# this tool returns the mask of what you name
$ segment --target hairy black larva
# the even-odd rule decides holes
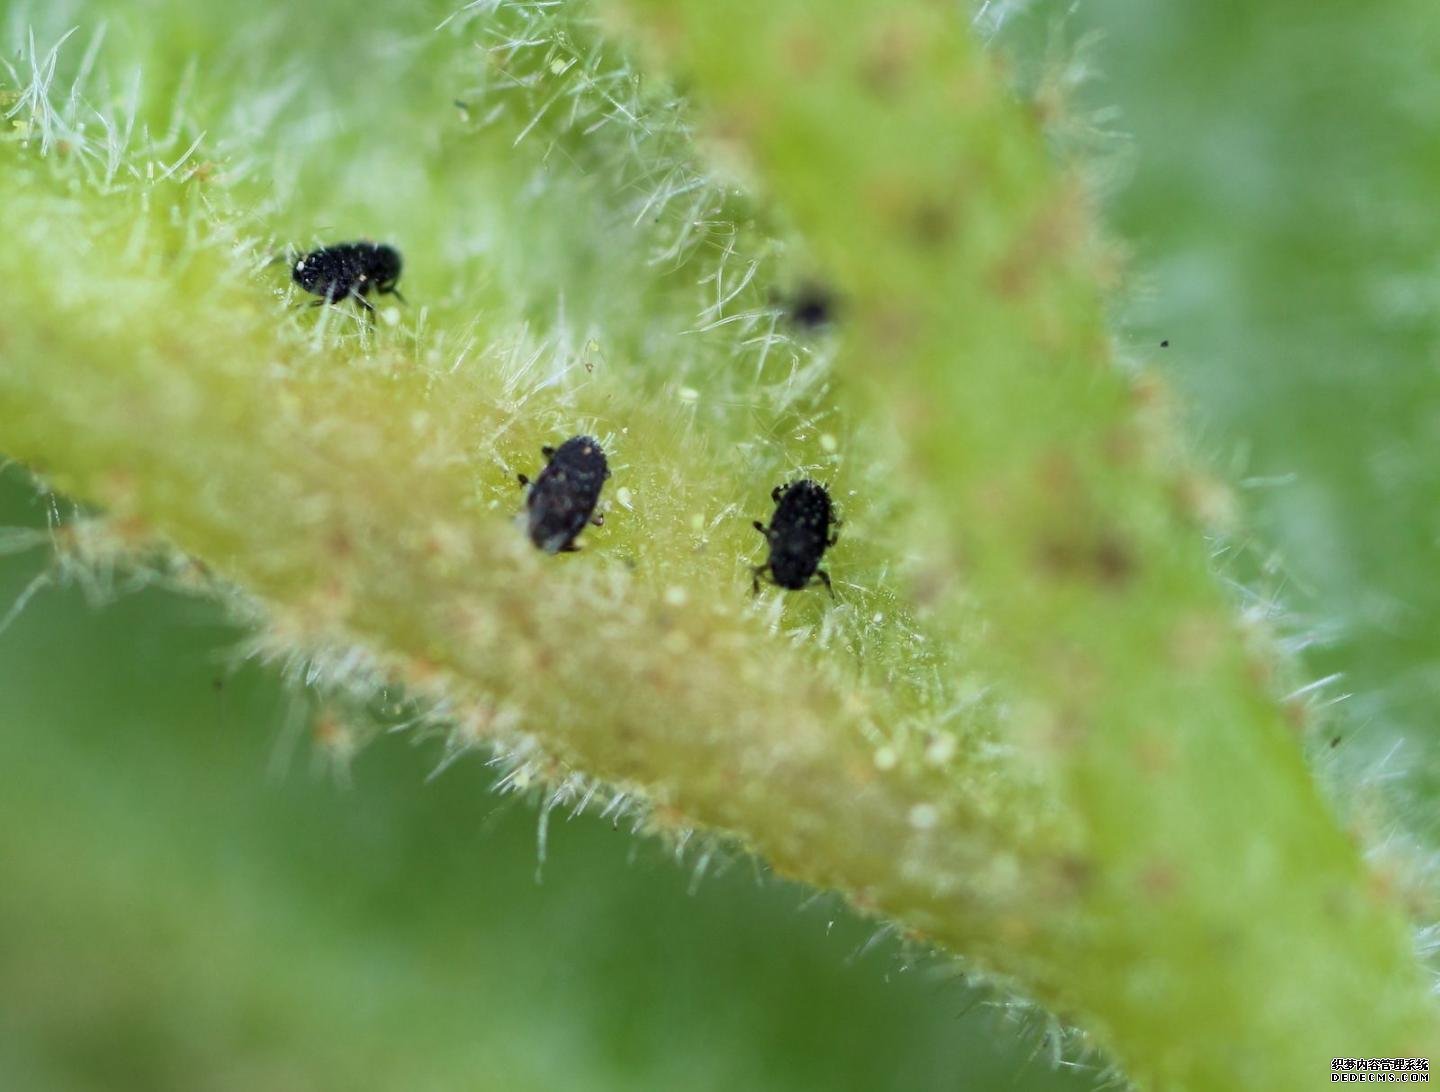
[[[393,246],[361,241],[333,245],[310,252],[292,263],[292,277],[295,283],[307,291],[322,298],[311,305],[336,304],[347,299],[353,300],[373,317],[374,308],[366,298],[372,291],[380,295],[391,294],[405,302],[396,285],[402,270],[402,258]]]
[[[534,545],[549,553],[578,550],[575,540],[588,524],[603,526],[603,516],[595,513],[603,484],[610,476],[606,457],[599,443],[592,437],[581,435],[569,439],[558,448],[544,447],[541,451],[549,461],[533,483],[523,474],[518,475],[521,484],[530,487],[527,497],[528,533]]]
[[[780,587],[795,590],[803,589],[816,577],[834,594],[828,574],[818,566],[826,549],[835,544],[838,536],[831,532],[832,524],[838,526],[828,492],[824,486],[810,479],[802,479],[774,489],[771,494],[776,506],[768,527],[758,521],[753,524],[766,538],[769,548],[767,561],[754,569],[754,589],[758,594],[760,577],[767,574],[773,583]]]

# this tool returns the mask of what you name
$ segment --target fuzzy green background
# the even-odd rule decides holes
[[[942,964],[910,954],[827,899],[765,880],[743,859],[690,890],[690,870],[593,816],[551,823],[548,858],[538,884],[535,811],[489,794],[492,775],[473,756],[429,782],[439,749],[403,735],[383,738],[359,754],[347,784],[311,755],[301,698],[261,667],[229,668],[242,636],[214,606],[147,590],[94,609],[77,589],[41,592],[0,640],[0,1088],[33,1090],[388,1089],[817,1089],[892,1090],[1093,1088],[1097,1071],[1053,1067],[1043,1022],[989,1003]],[[1072,99],[1112,185],[1110,228],[1132,251],[1129,299],[1118,306],[1116,328],[1135,354],[1162,366],[1189,400],[1198,447],[1237,484],[1256,532],[1236,566],[1261,592],[1251,609],[1284,610],[1311,679],[1332,676],[1334,735],[1314,763],[1344,809],[1373,798],[1384,815],[1381,845],[1426,856],[1440,833],[1440,730],[1434,715],[1440,690],[1440,368],[1437,357],[1440,20],[1419,1],[1356,7],[1322,0],[1236,5],[1086,0],[1063,22],[1062,41],[1078,42],[1091,77]],[[1068,2],[1006,7],[998,36],[1022,75],[1048,54]],[[0,524],[43,527],[46,502],[13,470],[0,482]],[[0,616],[45,562],[33,554],[0,559]]]

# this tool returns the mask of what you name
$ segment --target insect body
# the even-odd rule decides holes
[[[832,524],[837,526],[829,494],[824,486],[810,479],[802,479],[774,489],[771,494],[776,506],[769,528],[757,521],[753,524],[765,537],[769,546],[768,560],[754,569],[754,589],[758,594],[760,577],[766,574],[779,587],[794,590],[804,589],[816,577],[834,594],[828,574],[818,566],[826,549],[835,544],[838,536],[831,532]]]
[[[404,302],[396,286],[402,269],[400,253],[392,246],[362,241],[338,244],[313,251],[296,260],[292,267],[292,279],[303,289],[322,298],[311,306],[334,304],[351,298],[373,317],[374,308],[366,298],[372,290],[378,294],[394,294]]]
[[[814,331],[822,330],[832,323],[837,306],[835,298],[829,289],[819,284],[806,284],[787,301],[787,316],[792,324],[803,329]]]
[[[527,499],[529,537],[537,547],[549,553],[578,550],[575,540],[588,524],[603,526],[603,516],[595,513],[601,490],[610,473],[603,450],[595,439],[583,435],[570,438],[558,448],[546,447],[541,449],[548,462],[533,483],[523,474],[519,475],[520,484],[530,486]]]

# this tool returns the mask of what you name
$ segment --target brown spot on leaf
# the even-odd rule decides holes
[[[821,66],[825,58],[825,39],[817,30],[814,24],[807,20],[805,24],[795,29],[783,38],[783,47],[790,71],[802,77],[813,75]]]
[[[884,25],[874,28],[869,38],[869,44],[861,62],[860,75],[863,85],[875,95],[882,98],[892,98],[900,94],[914,69],[922,41],[917,27],[910,20],[893,14]]]
[[[1164,861],[1153,861],[1141,871],[1138,878],[1140,889],[1152,899],[1168,899],[1175,895],[1179,887],[1180,877],[1174,866]]]
[[[912,216],[912,233],[915,239],[921,246],[939,248],[948,241],[953,232],[955,217],[953,210],[942,200],[923,199],[915,206]]]
[[[323,711],[316,715],[312,727],[313,741],[319,746],[327,749],[343,749],[349,744],[349,732],[341,721],[329,711]]]
[[[1073,894],[1081,893],[1092,885],[1096,876],[1096,867],[1090,859],[1072,854],[1060,858],[1057,862],[1057,874],[1062,885]]]
[[[968,570],[969,563],[962,545],[955,552],[956,561],[953,569],[937,562],[920,565],[911,581],[911,590],[917,606],[927,609],[937,608],[954,594],[959,574]]]
[[[1040,567],[1052,576],[1070,580],[1091,580],[1111,589],[1118,589],[1129,583],[1138,565],[1128,543],[1114,532],[1102,532],[1097,534],[1082,533],[1052,536],[1043,541],[1039,553]]]
[[[1165,774],[1173,767],[1175,758],[1175,748],[1170,740],[1158,734],[1150,734],[1137,740],[1133,749],[1134,757],[1137,767],[1148,776],[1159,776]]]
[[[1088,726],[1077,708],[1066,707],[1057,709],[1038,709],[1030,712],[1031,721],[1025,726],[1025,730],[1034,741],[1051,753],[1060,754],[1068,753],[1084,746],[1090,734]],[[1059,673],[1066,679],[1075,681],[1077,687],[1084,687],[1083,668],[1073,663],[1060,669]]]
[[[869,340],[876,349],[898,355],[905,354],[924,320],[915,310],[898,301],[886,301],[878,304],[870,314],[868,325]],[[926,405],[932,407],[928,412],[934,413],[932,403],[926,400]]]
[[[1168,385],[1158,376],[1151,372],[1142,372],[1135,376],[1130,385],[1131,400],[1137,409],[1161,409],[1168,412],[1172,401]]]
[[[1080,486],[1079,473],[1074,461],[1068,453],[1063,450],[1052,448],[1039,461],[1037,475],[1044,488],[1058,501],[1069,501],[1076,497]]]
[[[1185,521],[1200,528],[1224,530],[1232,528],[1236,520],[1236,502],[1229,488],[1217,478],[1199,471],[1187,470],[1176,476],[1172,486],[1172,497],[1177,514]]]
[[[1308,702],[1301,698],[1287,700],[1282,703],[1282,712],[1287,725],[1298,735],[1303,734],[1309,725],[1310,721],[1310,710]]]
[[[1041,571],[1057,579],[1096,581],[1108,587],[1119,588],[1131,580],[1139,563],[1137,553],[1120,529],[1110,525],[1094,504],[1084,475],[1074,459],[1064,450],[1053,449],[1039,459],[1034,474],[1046,501],[1048,512],[1045,526],[1038,530],[1035,557]]]
[[[443,675],[443,670],[439,664],[434,661],[424,657],[413,657],[406,662],[404,669],[404,674],[407,684],[416,690],[422,690],[435,685],[439,683]]]
[[[1134,465],[1144,448],[1133,424],[1126,422],[1109,429],[1103,440],[1103,450],[1106,460],[1113,465],[1120,466]]]
[[[1135,562],[1130,548],[1117,534],[1106,534],[1101,537],[1096,545],[1094,557],[1097,571],[1104,582],[1113,585],[1123,584],[1130,579],[1135,568]]]
[[[1170,659],[1177,668],[1189,672],[1200,672],[1208,669],[1224,646],[1228,631],[1212,616],[1196,613],[1180,619],[1172,630],[1169,646]]]
[[[1253,685],[1259,688],[1268,690],[1273,687],[1275,678],[1275,670],[1274,663],[1264,656],[1253,653],[1246,658],[1246,672]]]
[[[1011,299],[1028,293],[1036,280],[1046,272],[1059,267],[1083,237],[1085,220],[1083,198],[1077,186],[1072,184],[1063,189],[1033,214],[1028,225],[1013,239],[1007,251],[992,267],[989,278],[992,289],[998,295]]]
[[[100,498],[105,507],[115,514],[132,512],[137,509],[139,497],[138,479],[130,470],[122,468],[111,468],[103,473],[98,483]]]
[[[152,529],[147,520],[134,513],[112,518],[108,522],[108,527],[122,546],[133,549],[143,546],[152,538]]]

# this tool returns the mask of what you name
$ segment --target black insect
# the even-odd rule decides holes
[[[402,270],[402,260],[398,250],[388,245],[362,241],[334,245],[318,249],[299,258],[292,264],[292,277],[295,283],[307,291],[322,298],[311,305],[337,304],[347,299],[353,300],[373,318],[375,309],[366,298],[373,291],[378,295],[392,294],[405,302],[396,285]]]
[[[541,449],[548,462],[533,483],[523,474],[518,475],[520,483],[530,487],[527,497],[529,537],[537,547],[549,553],[578,551],[575,540],[588,524],[603,526],[603,515],[594,513],[603,485],[610,475],[605,454],[596,439],[583,435],[570,438],[557,449],[547,446]]]
[[[782,307],[785,316],[791,325],[804,330],[815,332],[828,328],[834,320],[837,304],[834,293],[824,285],[816,283],[806,283],[787,296],[774,296],[774,301]]]
[[[754,589],[758,594],[760,577],[767,574],[772,582],[780,587],[795,590],[803,589],[816,577],[834,594],[828,574],[818,566],[826,549],[835,544],[838,536],[831,531],[832,525],[838,526],[828,492],[824,486],[810,479],[802,479],[774,489],[771,495],[776,504],[769,528],[756,520],[753,526],[765,536],[769,547],[768,561],[754,569]]]

